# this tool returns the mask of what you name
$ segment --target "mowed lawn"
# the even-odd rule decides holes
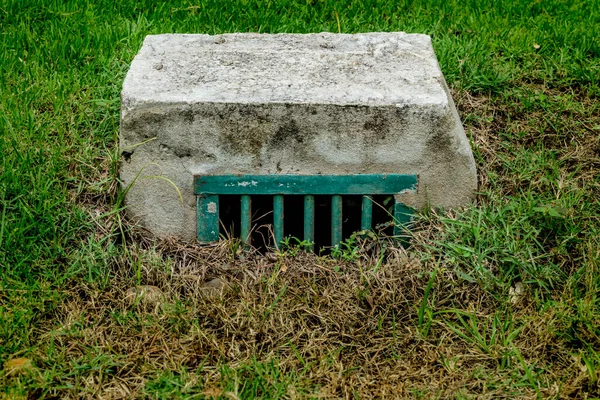
[[[136,1],[0,0],[0,399],[39,398],[443,398],[600,398],[600,1],[439,0],[425,1],[236,0]],[[322,32],[402,31],[429,34],[476,156],[480,186],[476,205],[459,211],[425,210],[417,216],[409,249],[380,238],[353,238],[331,256],[310,254],[292,246],[268,258],[228,240],[207,248],[171,240],[156,240],[128,221],[118,180],[120,88],[129,64],[147,34],[165,33],[286,32]],[[154,285],[162,292],[157,300],[127,298],[127,290],[137,285]],[[202,289],[203,283],[217,277],[228,284],[221,294]],[[27,359],[20,369],[11,367],[17,359]]]

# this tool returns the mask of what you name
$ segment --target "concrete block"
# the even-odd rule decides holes
[[[288,34],[160,35],[148,36],[134,60],[123,84],[120,145],[122,150],[121,180],[124,187],[131,186],[125,199],[131,216],[160,237],[177,236],[186,239],[194,238],[196,233],[196,204],[193,192],[193,174],[333,174],[396,173],[419,174],[418,193],[401,198],[408,205],[419,208],[429,202],[432,206],[449,208],[467,205],[472,201],[477,186],[475,165],[472,153],[428,36],[398,32],[354,34]],[[183,202],[173,184],[181,191]]]

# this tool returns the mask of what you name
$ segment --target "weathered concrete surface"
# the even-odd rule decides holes
[[[418,194],[402,200],[418,208],[429,202],[432,206],[453,207],[466,205],[472,200],[477,186],[475,166],[471,150],[427,35],[400,33],[374,33],[350,35],[322,33],[305,35],[290,34],[167,35],[148,36],[133,62],[123,85],[122,98],[121,141],[122,153],[121,178],[124,186],[132,184],[126,198],[130,214],[159,236],[195,237],[196,212],[192,181],[195,174],[308,174],[407,173],[420,175]],[[173,185],[157,176],[167,178],[179,188],[183,197],[183,205]]]

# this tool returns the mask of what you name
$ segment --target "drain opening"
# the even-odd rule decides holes
[[[266,251],[275,247],[275,243],[273,227],[273,217],[274,213],[273,196],[269,195],[250,195],[252,215],[249,244],[261,251]],[[318,253],[332,246],[331,225],[331,196],[314,196],[314,251]],[[284,238],[290,238],[290,244],[296,244],[303,240],[304,230],[304,195],[285,195],[284,200]],[[241,238],[241,195],[220,195],[219,202],[220,236],[227,238]],[[372,229],[382,235],[389,236],[393,235],[393,197],[389,195],[377,195],[372,197],[373,202],[372,213]],[[342,195],[342,237],[344,241],[361,228],[362,196],[356,195]]]

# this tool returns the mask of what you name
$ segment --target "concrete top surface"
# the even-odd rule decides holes
[[[133,61],[123,85],[123,109],[159,103],[199,103],[203,102],[260,104],[269,103],[360,105],[383,106],[426,105],[445,106],[449,101],[444,89],[443,76],[434,53],[429,35],[398,32],[388,33],[341,34],[322,33],[316,34],[254,34],[244,33],[216,35],[188,34],[168,34],[147,36],[140,51]]]

